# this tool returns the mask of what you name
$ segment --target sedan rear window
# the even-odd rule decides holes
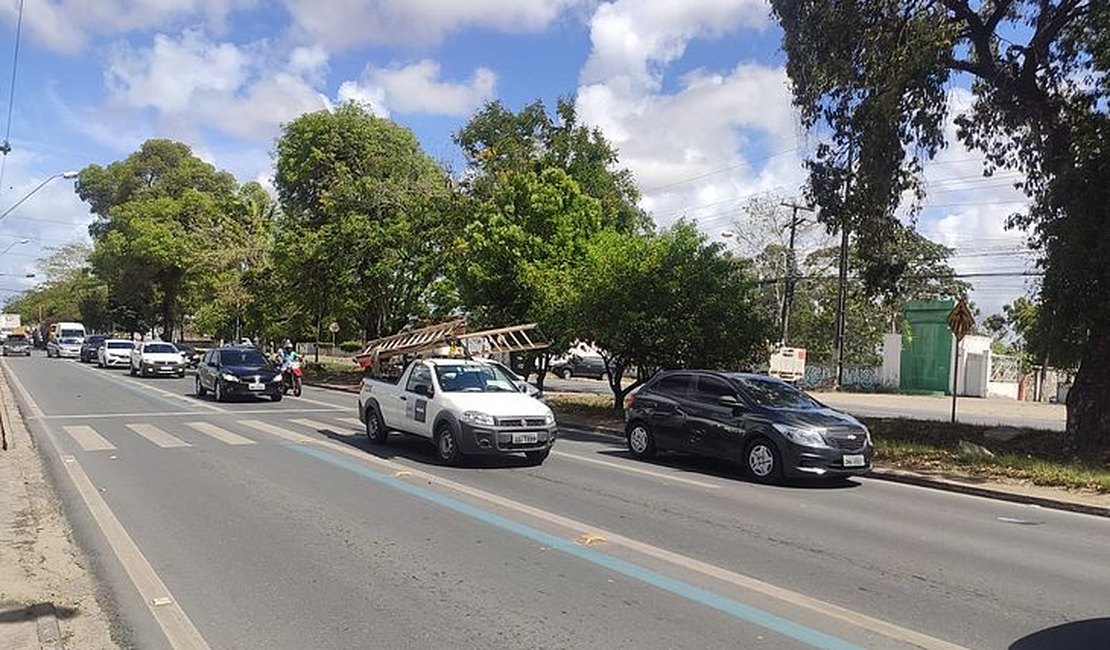
[[[127,342],[108,342],[105,346],[109,349],[133,349],[134,346],[133,343]]]
[[[740,385],[746,395],[759,405],[767,408],[788,409],[820,409],[824,407],[805,393],[782,381],[771,377],[759,377],[740,375],[734,375],[730,378]]]
[[[143,347],[143,352],[150,353],[177,353],[178,351],[174,345],[163,343],[159,343],[157,344],[149,344]]]

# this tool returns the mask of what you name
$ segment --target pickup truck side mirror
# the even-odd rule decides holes
[[[422,384],[417,384],[413,390],[418,394],[429,399],[433,397],[433,391],[430,386]]]

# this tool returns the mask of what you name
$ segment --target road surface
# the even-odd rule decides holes
[[[136,379],[121,372],[37,357],[1,361],[72,519],[78,541],[90,550],[96,574],[107,587],[117,637],[137,648],[638,648],[1076,648],[1082,634],[1109,635],[1110,563],[1106,562],[1110,520],[865,479],[842,485],[763,486],[746,482],[732,465],[665,457],[654,463],[634,462],[613,440],[564,430],[555,452],[542,467],[526,467],[522,459],[492,459],[453,469],[436,465],[429,445],[396,437],[386,447],[370,447],[355,420],[354,396],[308,388],[302,398],[220,404],[193,396],[192,379]]]

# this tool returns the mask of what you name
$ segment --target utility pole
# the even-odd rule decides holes
[[[840,390],[843,382],[844,358],[844,352],[846,333],[846,299],[848,267],[849,239],[848,217],[847,210],[849,202],[851,178],[854,154],[850,146],[848,154],[848,175],[845,180],[844,187],[844,207],[840,216],[840,226],[841,236],[839,266],[839,281],[837,307],[837,316],[835,346],[836,372],[835,390]]]
[[[792,215],[789,227],[790,231],[788,253],[788,265],[780,318],[781,328],[780,340],[783,347],[787,345],[789,330],[789,323],[797,277],[797,268],[795,251],[796,229],[804,220],[799,220],[798,215],[799,210],[813,212],[815,208],[805,205],[801,205],[791,202],[781,202],[782,207],[792,207]]]

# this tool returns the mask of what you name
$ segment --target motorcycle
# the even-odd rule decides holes
[[[301,363],[298,359],[287,364],[283,372],[283,393],[287,394],[291,388],[295,397],[299,397],[302,392],[302,378],[303,372],[301,367]]]

